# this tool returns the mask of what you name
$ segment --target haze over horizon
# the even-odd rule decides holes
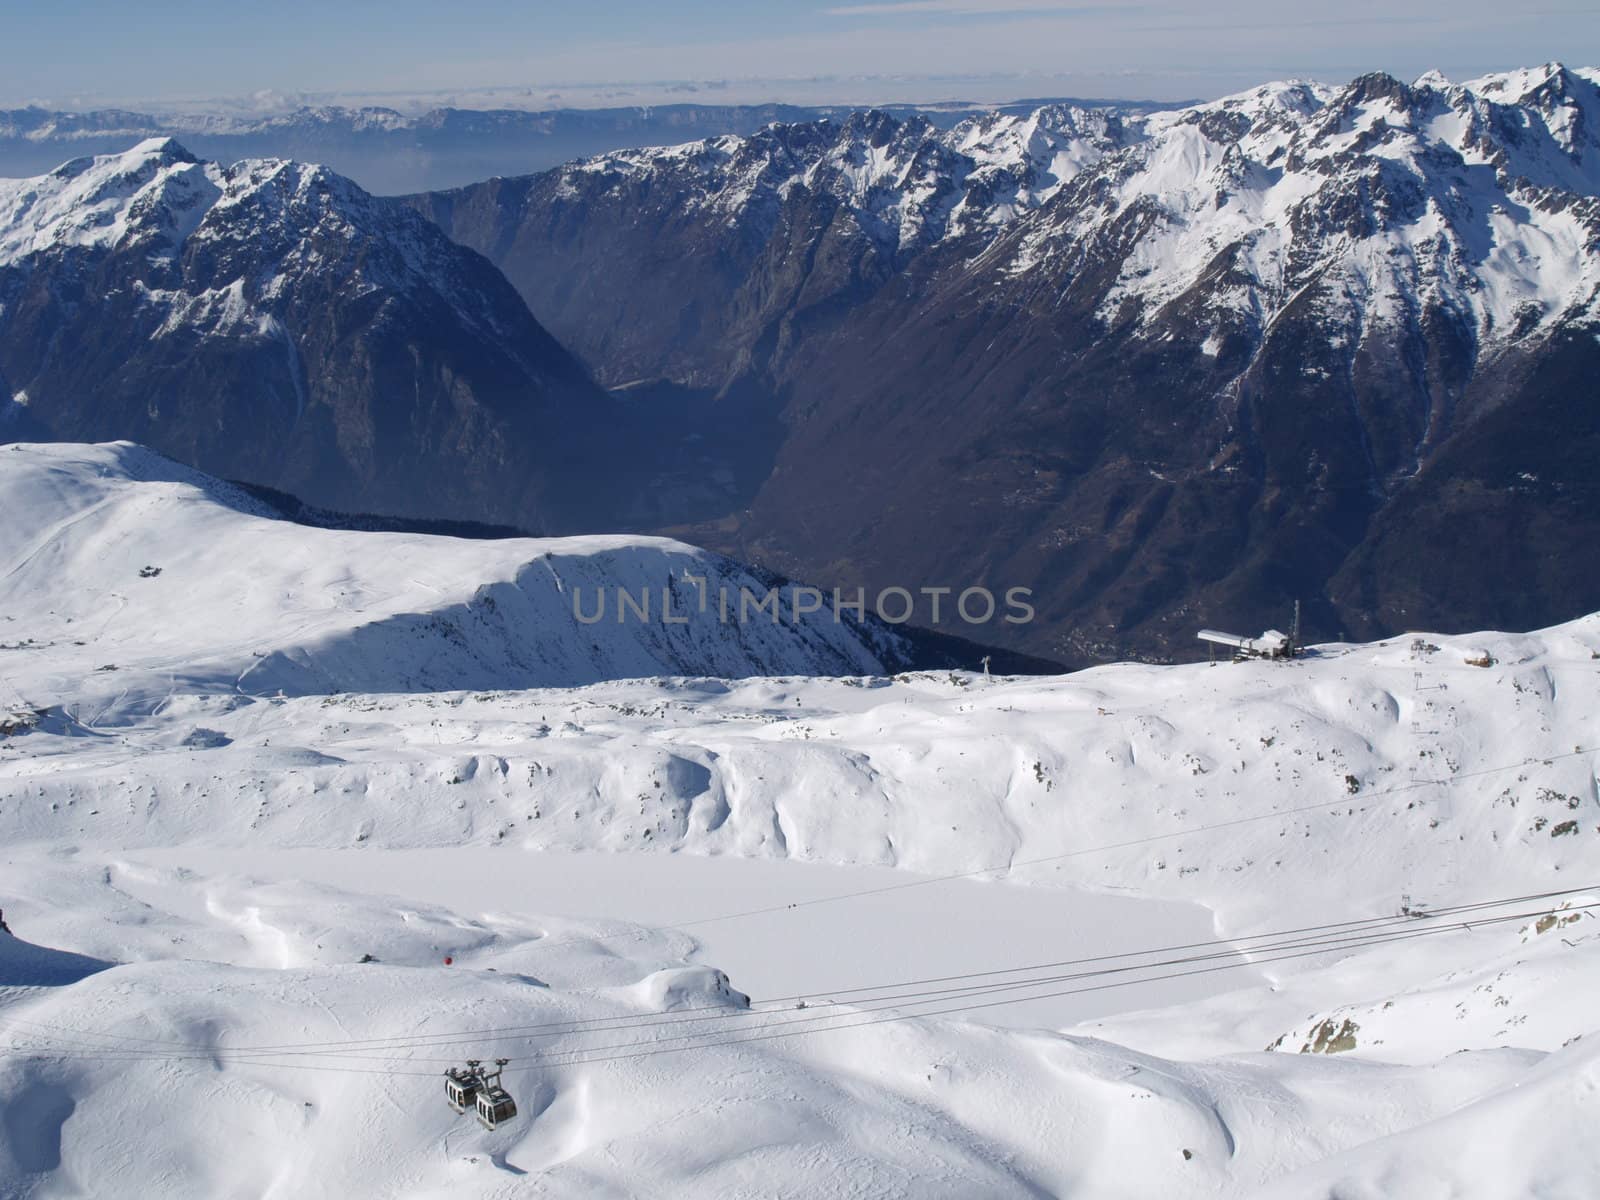
[[[6,16],[10,35],[0,50],[0,106],[270,112],[316,103],[376,103],[405,110],[439,106],[528,108],[589,107],[680,101],[834,103],[990,101],[1047,95],[1176,101],[1214,98],[1270,79],[1303,78],[1339,82],[1375,69],[1411,79],[1434,68],[1457,80],[1558,58],[1574,66],[1600,63],[1600,11],[1558,0],[1531,11],[1477,0],[1454,4],[1425,0],[1402,14],[1372,0],[1354,0],[1335,11],[1318,4],[1222,0],[1203,11],[1173,1],[1068,3],[1057,0],[892,0],[880,3],[733,4],[730,0],[688,0],[668,7],[629,0],[584,8],[471,0],[444,11],[416,0],[357,0],[333,9],[293,0],[269,7],[210,7],[187,0],[156,0],[136,8],[100,0],[70,0],[20,9]],[[46,52],[71,45],[71,56]]]

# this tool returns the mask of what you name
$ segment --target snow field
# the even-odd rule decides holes
[[[1411,635],[1368,646],[1321,646],[1294,663],[1106,667],[1057,679],[762,675],[762,655],[703,626],[691,652],[742,664],[744,680],[664,674],[674,648],[607,639],[582,687],[538,686],[533,666],[507,668],[520,645],[565,654],[554,625],[465,626],[418,652],[405,618],[445,610],[529,562],[529,545],[309,530],[268,519],[219,488],[128,447],[0,451],[0,575],[8,736],[0,737],[0,903],[14,932],[0,948],[0,1194],[323,1195],[755,1195],[1420,1196],[1584,1195],[1598,1168],[1582,1129],[1598,1116],[1592,997],[1599,968],[1595,733],[1600,616],[1529,634]],[[900,1001],[827,1005],[831,990],[1208,941],[1561,889],[1509,922],[1275,960],[1188,980],[1047,999],[1025,987],[1032,1006],[899,1018]],[[466,1056],[505,1055],[523,1118],[491,1135],[445,1108],[439,1071]],[[696,550],[630,539],[565,552],[615,572]],[[785,630],[766,650],[809,669],[816,643]],[[993,999],[949,990],[919,1012]],[[804,991],[808,1010],[759,1002]]]

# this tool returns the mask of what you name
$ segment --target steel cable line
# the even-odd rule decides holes
[[[1166,949],[1116,953],[863,987],[814,990],[803,994],[823,1004],[840,1005],[836,997],[875,993],[848,1002],[848,1006],[904,1001],[923,996],[942,996],[1085,977],[1152,970],[1169,965],[1220,959],[1241,959],[1243,967],[1265,954],[1296,948],[1310,948],[1330,952],[1365,946],[1372,934],[1415,925],[1416,921],[1504,907],[1518,903],[1590,890],[1579,888],[1476,903],[1416,916],[1393,916],[1253,935],[1253,945],[1240,945],[1226,938],[1171,949],[1216,949],[1212,953],[1146,961],[1071,975],[1048,976],[1015,983],[969,983],[965,981],[1151,956],[1170,952]],[[791,997],[754,1001],[749,1008],[731,1011],[720,1005],[586,1020],[558,1021],[445,1034],[317,1043],[280,1043],[261,1046],[229,1048],[230,1053],[356,1056],[393,1050],[422,1049],[505,1041],[514,1038],[539,1039],[701,1024],[705,1022],[737,1022],[794,1011]],[[1549,911],[1540,909],[1496,919],[1522,919]],[[1450,928],[1495,923],[1489,917],[1473,922],[1462,922]],[[1585,904],[1562,911],[1583,911]],[[963,986],[926,987],[943,983]]]
[[[1291,943],[1269,948],[1269,952],[1252,961],[1227,953],[1193,956],[1156,963],[916,993],[874,997],[848,1004],[828,1004],[829,1009],[844,1010],[799,1017],[790,1009],[789,1016],[757,1027],[758,1032],[763,1029],[837,1020],[856,1012],[915,1008],[961,998],[962,1003],[936,1012],[965,1012],[969,998],[1030,990],[1057,983],[1136,973],[1138,977],[1083,990],[1093,991],[1116,986],[1131,986],[1199,972],[1139,974],[1160,968],[1226,960],[1206,971],[1241,969],[1252,965],[1309,957],[1342,950],[1356,950],[1450,932],[1522,920],[1531,915],[1542,915],[1542,910],[1405,932],[1396,931],[1333,942]],[[601,1050],[628,1050],[640,1045],[636,1042],[611,1046],[535,1052],[514,1061],[538,1063],[572,1055],[582,1056]],[[717,1045],[726,1030],[714,1030],[705,1035],[685,1034],[668,1036],[651,1042],[690,1042],[689,1049],[698,1044]],[[1063,992],[1023,995],[972,1007],[981,1008],[1072,994],[1075,988]],[[934,1013],[906,1013],[908,1018]],[[776,1016],[770,1011],[760,1015]]]
[[[685,1043],[671,1049],[712,1048],[745,1040],[762,1040],[728,1034],[761,1033],[769,1029],[819,1025],[799,1032],[824,1032],[834,1022],[865,1013],[912,1008],[948,1001],[966,993],[964,998],[1027,990],[1055,983],[1103,976],[1148,968],[1121,968],[1115,971],[1095,971],[924,993],[931,998],[918,1000],[905,996],[875,997],[846,1006],[828,1005],[836,1011],[799,1014],[794,1010],[731,1013],[727,1016],[759,1016],[770,1019],[752,1029],[718,1029],[606,1045],[547,1050],[523,1055],[512,1061],[562,1066],[591,1061],[587,1056],[609,1051],[648,1049],[659,1054],[666,1043]],[[408,1054],[280,1051],[231,1053],[219,1048],[163,1049],[97,1045],[79,1046],[71,1053],[60,1052],[65,1039],[11,1045],[8,1049],[58,1057],[100,1061],[145,1063],[192,1062],[262,1066],[301,1065],[298,1060],[311,1057],[406,1065],[423,1062],[456,1063],[460,1058],[424,1058]],[[1389,938],[1369,937],[1346,944],[1354,950],[1400,938],[1392,934]],[[1222,955],[1205,955],[1173,961],[1178,964],[1210,961]],[[1157,982],[1167,976],[1158,974],[1124,983]],[[1000,1003],[1020,1003],[1042,997],[1013,996]],[[351,1068],[364,1073],[388,1073],[382,1068]],[[68,1034],[79,1031],[33,1023],[39,1028],[54,1028]],[[1320,947],[1283,958],[1324,952]],[[902,1012],[902,1020],[923,1014]],[[1234,961],[1224,966],[1235,967],[1249,965]],[[329,1070],[344,1069],[339,1066],[325,1066]]]
[[[1141,979],[1122,980],[1031,995],[972,1003],[965,1002],[947,1007],[912,1013],[897,1012],[815,1029],[781,1029],[777,1032],[757,1032],[750,1036],[679,1046],[650,1047],[643,1049],[624,1048],[626,1052],[602,1057],[574,1057],[559,1063],[548,1059],[524,1060],[528,1065],[508,1069],[508,1073],[525,1073],[546,1066],[573,1066],[626,1060],[698,1049],[713,1049],[750,1042],[758,1042],[886,1023],[976,1011],[1013,1004],[1151,983],[1233,969],[1252,964],[1234,962],[1165,974]],[[1426,930],[1374,940],[1374,945],[1407,940],[1498,923],[1500,918],[1481,922]],[[1322,953],[1319,949],[1278,955],[1258,961],[1267,962],[1285,961]],[[848,1017],[851,1013],[839,1013],[833,1019]]]
[[[1600,889],[1600,885],[1589,885],[1485,901],[1432,908],[1415,912],[1321,924],[1293,929],[1242,935],[1199,942],[1050,962],[1015,968],[1003,968],[916,980],[916,984],[935,983],[1049,968],[1216,946],[1231,946],[1240,955],[1249,956],[1257,951],[1248,942],[1359,927],[1401,924],[1568,895]],[[865,991],[879,991],[901,985],[885,984],[867,987],[823,989],[818,992],[771,998],[766,1003],[803,999],[811,995],[837,996]]]
[[[522,1056],[527,1071],[539,1064],[566,1065],[734,1044],[831,1029],[836,1025],[794,1031],[792,1027],[839,1021],[865,1013],[923,1007],[961,997],[960,1004],[920,1013],[902,1012],[886,1019],[905,1019],[980,1009],[1047,998],[1249,966],[1252,962],[1230,953],[1186,957],[1163,963],[1144,964],[1066,975],[916,993],[930,998],[920,1000],[901,995],[873,998],[841,1008],[845,1011],[770,1021],[752,1031],[754,1036],[726,1036],[731,1031],[721,1030],[612,1045],[545,1052]],[[1274,962],[1317,955],[1339,949],[1353,950],[1451,932],[1488,926],[1544,915],[1549,910],[1493,916],[1407,932],[1387,931],[1314,942],[1288,942],[1272,948],[1254,962]],[[262,1065],[309,1065],[275,1061],[287,1057],[305,1057],[288,1052],[237,1055],[216,1048],[200,1053],[178,1054],[154,1050],[134,1051],[123,1048],[94,1047],[96,1054],[72,1056],[114,1061],[170,1061],[187,1059]],[[975,997],[1033,989],[1058,983],[1209,961],[1224,957],[1233,960],[1194,970],[1167,972],[1088,987],[974,1003]],[[404,1063],[430,1061],[415,1057],[328,1054],[329,1057],[353,1058],[358,1061]],[[1576,912],[1600,906],[1599,902],[1563,910]],[[850,1028],[878,1021],[852,1021],[840,1028]],[[614,1049],[626,1053],[596,1058],[597,1054]],[[26,1047],[48,1053],[50,1047]],[[769,1033],[773,1027],[791,1032]],[[772,1017],[779,1014],[766,1012],[757,1015]],[[688,1043],[669,1047],[664,1042]],[[455,1062],[454,1058],[431,1061]]]
[[[1036,994],[984,1001],[968,996],[956,1004],[920,1012],[900,1011],[907,1007],[924,1007],[949,997],[867,1009],[853,1006],[847,1011],[771,1023],[742,1036],[679,1037],[522,1057],[516,1072],[632,1059],[699,1049],[706,1050],[743,1044],[984,1009],[1025,1002],[1156,982],[1238,968],[1250,963],[1236,961],[1227,963]],[[50,1046],[11,1047],[29,1057],[108,1062],[165,1062],[195,1060],[267,1067],[285,1067],[368,1074],[433,1077],[436,1072],[301,1063],[268,1057],[231,1058],[212,1054],[104,1053],[65,1052]],[[1415,939],[1523,919],[1529,915],[1544,915],[1542,910],[1532,914],[1518,914],[1367,938],[1348,946],[1353,949]],[[1035,980],[984,989],[981,995],[1049,985],[1050,980]],[[1293,950],[1257,960],[1264,962],[1284,961],[1324,953],[1319,949]],[[1089,972],[1086,977],[1098,977],[1110,972]],[[388,1059],[399,1064],[420,1060]],[[666,1045],[662,1042],[687,1042],[682,1045]],[[848,1020],[864,1014],[867,1020]]]
[[[884,993],[866,1000],[894,998],[910,988],[1149,956],[1178,951],[1220,947],[1218,954],[1170,960],[1180,962],[1219,957],[1252,956],[1291,946],[1323,945],[1332,950],[1367,933],[1398,925],[1596,890],[1581,886],[1437,908],[1424,913],[1389,915],[1177,945],[1103,954],[1020,966],[848,988],[811,990],[802,996],[829,998],[866,992]],[[546,1037],[690,1023],[706,1020],[729,1020],[784,1011],[800,995],[753,1001],[750,1008],[731,1012],[723,1005],[703,1005],[690,1008],[459,1031],[429,1035],[410,1034],[368,1039],[339,1039],[319,1042],[273,1043],[229,1047],[201,1046],[188,1042],[86,1031],[89,1036],[145,1045],[193,1050],[213,1055],[336,1053],[343,1050],[375,1051],[480,1042],[517,1035]],[[13,1017],[10,1021],[68,1033],[77,1031]],[[1149,970],[1169,963],[1156,961],[1134,964],[1129,970]],[[1345,936],[1308,940],[1312,935],[1343,931]],[[936,987],[932,992],[947,993],[965,989]]]
[[[79,1031],[14,1016],[0,1020],[119,1042],[196,1051],[209,1056],[351,1050],[378,1051],[501,1039],[514,1035],[557,1036],[563,1032],[579,1034],[767,1015],[801,996],[755,1000],[749,1009],[730,1012],[724,1005],[704,1005],[690,1008],[459,1031],[429,1035],[396,1035],[388,1037],[222,1047],[96,1031]],[[1218,954],[1200,957],[1252,956],[1295,945],[1326,945],[1331,951],[1367,932],[1380,931],[1388,927],[1597,890],[1591,885],[1435,908],[1426,912],[1375,917],[1184,944],[1088,956],[1020,966],[848,988],[811,990],[802,996],[823,998],[877,991],[886,1000],[913,987],[1150,956],[1178,951],[1222,947]],[[1342,930],[1347,936],[1310,941],[1307,937]],[[1149,969],[1168,964],[1157,961],[1135,964],[1133,969]],[[709,1017],[695,1018],[694,1013],[711,1013]],[[1580,911],[1589,905],[1565,910]]]

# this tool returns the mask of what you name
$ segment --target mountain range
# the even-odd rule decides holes
[[[288,492],[325,509],[509,525],[532,532],[662,531],[825,587],[1031,587],[1038,620],[977,633],[1061,661],[1190,654],[1195,627],[1278,625],[1301,599],[1310,636],[1378,637],[1407,627],[1536,627],[1594,607],[1600,424],[1585,384],[1600,364],[1600,74],[1552,65],[1467,82],[1368,75],[1342,87],[1289,82],[1170,112],[1054,104],[938,122],[921,113],[856,112],[656,149],[608,152],[541,173],[388,201],[322,168],[274,159],[216,166],[163,139],[0,187],[0,378],[10,439],[137,440],[210,472]]]
[[[497,180],[413,201],[449,233],[499,263],[542,321],[607,383],[678,402],[707,428],[743,431],[725,512],[679,532],[781,569],[868,586],[984,580],[1033,585],[1044,603],[1025,645],[1076,662],[1112,653],[1184,654],[1197,623],[1279,624],[1297,597],[1320,635],[1377,636],[1410,625],[1530,625],[1583,610],[1600,588],[1593,463],[1600,430],[1584,381],[1600,366],[1596,308],[1600,258],[1600,74],[1552,65],[1463,83],[1369,75],[1340,88],[1289,82],[1173,112],[1124,114],[1057,107],[940,127],[872,112],[666,150],[606,155],[523,180]]]
[[[36,106],[0,111],[0,176],[25,177],[43,173],[71,158],[121,152],[134,143],[156,137],[174,137],[200,156],[228,163],[246,157],[288,158],[318,162],[382,195],[459,186],[496,175],[517,175],[551,168],[570,160],[627,147],[679,144],[688,139],[727,134],[752,135],[773,122],[803,122],[849,112],[848,107],[777,104],[676,104],[539,110],[436,107],[414,112],[373,105],[319,104],[260,114],[197,112],[152,113],[113,108],[63,112]],[[918,113],[947,126],[987,109],[962,101],[925,105],[890,105],[887,112]],[[1020,101],[998,107],[1001,112],[1027,112],[1042,102]],[[1159,104],[1119,101],[1118,107],[1146,110]],[[1092,108],[1107,103],[1085,99],[1073,103]]]

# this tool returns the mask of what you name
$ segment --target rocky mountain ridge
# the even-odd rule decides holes
[[[69,158],[121,152],[142,139],[172,136],[202,157],[230,163],[245,157],[289,158],[321,163],[380,195],[459,186],[489,177],[518,175],[624,147],[678,144],[693,138],[753,134],[774,122],[796,123],[849,112],[848,107],[786,104],[683,103],[595,108],[479,108],[448,106],[399,108],[372,104],[319,103],[263,112],[214,111],[144,112],[112,108],[64,112],[37,106],[0,111],[0,176],[24,177],[45,173]],[[946,127],[989,107],[949,101],[930,105],[894,104],[886,110],[901,115],[919,113]],[[999,106],[1000,112],[1028,112],[1043,102],[1025,100]],[[1160,105],[1117,102],[1116,108],[1144,112]],[[1079,106],[1103,107],[1104,101],[1078,101]]]
[[[1052,112],[971,121],[944,132],[876,114],[592,161],[414,201],[450,233],[500,264],[540,318],[606,381],[660,396],[693,389],[705,429],[760,430],[736,448],[748,467],[718,520],[691,524],[688,535],[813,578],[880,583],[1003,577],[1054,597],[1031,648],[1063,657],[1184,653],[1197,620],[1274,624],[1301,597],[1320,636],[1375,636],[1404,625],[1534,625],[1583,610],[1600,587],[1585,547],[1600,512],[1583,458],[1596,447],[1596,414],[1577,388],[1592,369],[1600,248],[1600,75],[1554,64],[1463,83],[1369,75],[1340,88],[1285,82],[1179,111],[1136,114]]]
[[[323,506],[408,516],[496,520],[530,530],[568,529],[603,509],[606,480],[595,473],[598,433],[614,447],[613,403],[593,385],[584,369],[537,324],[499,273],[479,256],[446,240],[434,226],[321,167],[278,160],[246,160],[229,167],[200,161],[171,139],[156,139],[116,156],[75,160],[38,179],[0,183],[0,381],[8,402],[1,416],[12,439],[136,440],[219,475],[284,489]],[[533,445],[545,448],[539,462],[527,461]]]

